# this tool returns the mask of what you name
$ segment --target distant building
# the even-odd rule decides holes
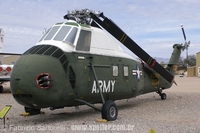
[[[3,64],[11,65],[16,63],[15,62],[19,59],[20,55],[5,55],[2,61]]]
[[[196,76],[199,76],[200,78],[200,53],[199,51],[196,55]]]
[[[197,53],[196,54],[196,66],[192,67],[188,67],[187,70],[187,76],[190,77],[196,76],[200,77],[200,52],[199,52]]]

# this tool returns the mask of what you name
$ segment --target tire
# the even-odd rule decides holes
[[[167,96],[165,93],[162,93],[161,95],[161,99],[164,100],[166,100]]]
[[[3,93],[3,86],[0,86],[0,93]]]
[[[29,115],[33,115],[40,114],[41,109],[37,109],[26,107],[24,107],[25,111],[26,112],[31,114]]]
[[[113,101],[109,100],[107,101],[103,104],[101,115],[102,113],[102,119],[105,119],[109,121],[113,121],[117,119],[118,114],[118,110],[116,105]]]

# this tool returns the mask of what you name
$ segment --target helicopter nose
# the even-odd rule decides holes
[[[36,46],[30,49],[21,56],[15,64],[12,71],[11,75],[10,80],[11,89],[13,96],[17,102],[27,107],[32,107],[43,108],[59,104],[59,101],[63,94],[64,85],[66,80],[66,74],[67,62],[68,64],[67,58],[63,51],[57,47],[48,45],[43,45],[45,46]],[[51,102],[54,101],[54,103]]]

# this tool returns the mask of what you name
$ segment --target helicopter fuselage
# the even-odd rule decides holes
[[[62,64],[63,63],[59,57],[51,57],[46,55],[38,54],[28,54],[24,54],[17,62],[14,67],[14,71],[12,72],[11,81],[12,92],[15,99],[21,104],[28,107],[40,108],[53,107],[61,107],[72,106],[82,104],[73,100],[75,99],[81,99],[88,102],[93,103],[98,103],[102,102],[99,89],[101,90],[105,99],[113,100],[126,99],[138,96],[145,93],[157,91],[160,86],[160,81],[153,72],[148,69],[140,62],[135,60],[124,58],[98,55],[82,53],[64,53],[66,63]],[[42,77],[49,76],[50,80],[39,81]],[[54,49],[60,49],[50,45],[46,45]],[[94,72],[97,76],[97,79],[94,78]],[[52,82],[46,85],[45,84],[46,82]],[[91,67],[95,68],[93,73],[93,71]]]

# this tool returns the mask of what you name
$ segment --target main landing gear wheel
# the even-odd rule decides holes
[[[26,113],[29,113],[31,115],[35,115],[40,114],[41,109],[37,109],[26,107],[24,107]]]
[[[108,120],[109,121],[113,121],[117,119],[118,114],[118,110],[116,105],[115,102],[114,102],[110,100],[106,101],[103,105],[101,115],[102,113],[102,118]]]
[[[3,86],[0,86],[0,93],[3,93]]]

